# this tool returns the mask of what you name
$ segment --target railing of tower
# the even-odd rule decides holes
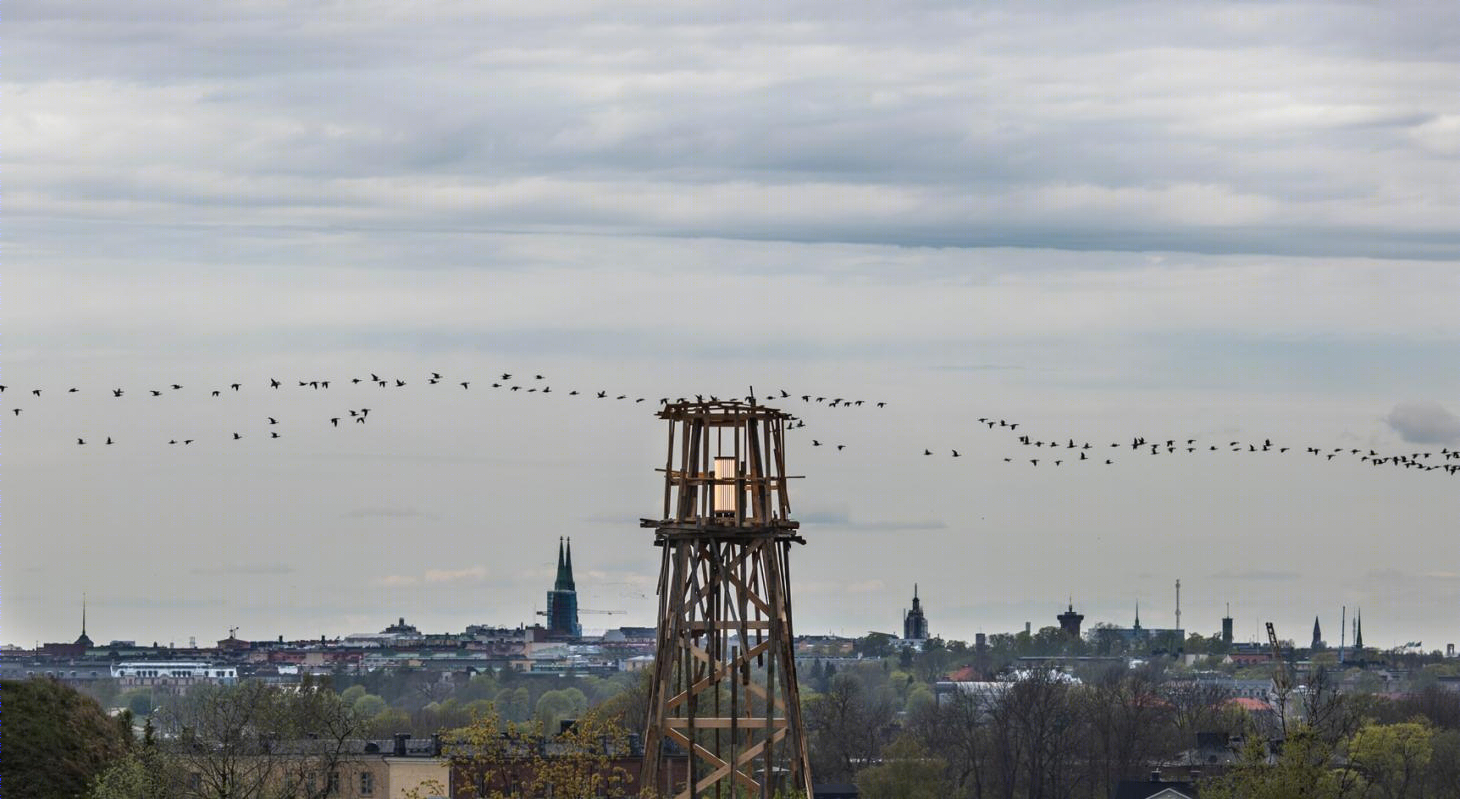
[[[717,533],[769,533],[799,541],[799,523],[791,519],[788,481],[802,476],[786,474],[784,454],[786,423],[793,418],[790,414],[751,402],[713,400],[675,403],[664,406],[656,416],[669,421],[665,467],[655,470],[665,474],[661,519],[641,519],[641,527],[656,528],[663,535]]]

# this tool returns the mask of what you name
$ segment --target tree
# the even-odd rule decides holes
[[[86,795],[86,799],[174,799],[181,796],[185,779],[174,761],[161,755],[154,745],[144,745],[116,761],[97,777]]]
[[[1224,776],[1201,781],[1200,792],[1202,799],[1340,799],[1353,795],[1353,783],[1342,779],[1330,767],[1333,751],[1312,729],[1300,726],[1293,730],[1282,746],[1281,754],[1274,763],[1268,764],[1266,746],[1256,736],[1249,738],[1240,763]]]
[[[371,719],[383,712],[388,706],[384,699],[375,695],[367,694],[354,701],[352,706],[355,714],[364,719]]]
[[[71,799],[82,794],[90,782],[112,762],[123,755],[130,744],[130,729],[124,734],[119,725],[106,716],[96,701],[57,681],[49,679],[0,682],[4,716],[0,729],[0,749],[4,756],[3,788],[6,799]]]
[[[892,644],[894,637],[888,634],[873,632],[862,638],[856,640],[853,645],[853,653],[864,658],[878,659],[887,657],[892,654]]]
[[[1348,746],[1348,767],[1362,775],[1364,782],[1385,799],[1406,799],[1422,795],[1426,772],[1433,754],[1432,742],[1433,730],[1427,723],[1408,722],[1391,725],[1366,725],[1354,735]]]
[[[443,737],[444,751],[451,762],[454,775],[479,799],[504,799],[509,796],[626,797],[633,776],[613,763],[615,756],[628,752],[628,731],[604,713],[588,713],[559,735],[545,735],[537,723],[521,724],[503,720],[492,707],[486,712],[475,716],[468,725],[451,731]],[[446,787],[432,782],[404,792],[405,799],[419,799],[429,793],[445,793]]]
[[[911,736],[902,736],[884,749],[880,764],[863,769],[857,774],[855,780],[860,795],[869,799],[936,799],[944,795],[942,777],[946,764],[928,753],[921,743]]]
[[[306,682],[295,692],[251,680],[236,686],[197,686],[183,699],[160,712],[163,735],[169,742],[162,753],[197,785],[193,793],[218,799],[271,799],[275,797],[326,798],[331,780],[319,780],[317,775],[334,773],[346,752],[346,743],[361,731],[361,719],[329,688]]]
[[[851,778],[859,766],[876,756],[884,730],[892,721],[893,709],[890,696],[869,691],[856,675],[840,672],[832,679],[827,691],[806,700],[804,719],[811,745],[812,773],[824,780],[846,780]]]

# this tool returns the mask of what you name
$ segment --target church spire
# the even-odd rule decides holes
[[[559,591],[568,590],[575,590],[574,578],[572,573],[571,550],[570,538],[566,540],[560,537],[560,546],[557,572],[554,589]]]
[[[1323,643],[1320,625],[1318,616],[1315,616],[1313,627],[1311,648],[1316,650],[1322,648]]]
[[[86,595],[83,591],[82,616],[82,628],[80,636],[76,639],[75,644],[88,648],[92,647],[93,643],[86,633]]]

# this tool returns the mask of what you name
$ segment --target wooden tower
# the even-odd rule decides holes
[[[795,670],[788,557],[792,543],[804,543],[790,514],[783,438],[789,414],[749,402],[695,401],[666,405],[657,415],[669,422],[662,519],[642,519],[642,527],[654,528],[661,553],[657,653],[650,693],[642,785],[653,785],[665,799],[772,797],[778,789],[798,789],[811,796],[809,763]],[[687,776],[667,786],[659,764],[666,739],[689,753]]]

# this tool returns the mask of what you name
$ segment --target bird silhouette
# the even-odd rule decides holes
[[[162,392],[158,390],[150,390],[151,395],[155,397],[160,396],[161,396]]]
[[[959,453],[956,449],[951,451],[954,458],[961,457],[960,453]]]
[[[80,445],[85,445],[86,442],[81,438],[77,438],[77,444]]]
[[[238,440],[242,438],[242,437],[239,433],[235,432],[231,435],[233,436],[233,440]]]
[[[463,387],[464,390],[467,390],[469,386],[469,381],[464,381],[459,384]]]
[[[35,396],[41,396],[42,391],[39,389],[33,389],[31,393]]]
[[[14,415],[19,416],[22,410],[21,408],[20,408],[14,408],[13,411]]]
[[[115,388],[113,392],[114,397],[123,397],[123,390],[120,388]]]
[[[241,384],[239,383],[234,383],[229,386],[235,391],[239,391]]]
[[[172,390],[179,390],[183,388],[183,386],[178,384],[172,384],[171,387]],[[73,392],[76,389],[72,389]]]
[[[818,447],[822,445],[818,440],[814,439],[813,438],[812,443],[813,447]]]
[[[275,439],[280,438],[280,434],[278,432],[274,431],[272,432],[271,433],[271,438]]]
[[[332,417],[330,420],[333,426],[338,427],[340,419],[339,417]]]
[[[106,446],[107,445],[111,445],[114,443],[112,437],[108,436],[105,441]]]
[[[844,450],[846,445],[844,444],[840,444],[836,447],[838,451]]]
[[[269,421],[269,424],[273,425],[278,424],[278,422],[276,418],[269,416],[271,417],[267,417]]]

